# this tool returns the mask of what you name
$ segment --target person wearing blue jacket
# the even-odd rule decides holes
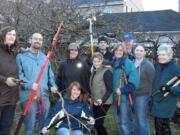
[[[172,49],[170,45],[165,43],[160,45],[157,52],[158,54],[158,63],[156,67],[156,69],[155,78],[153,82],[153,91],[152,96],[153,94],[152,105],[152,115],[154,116],[155,122],[155,127],[156,135],[171,135],[170,123],[170,119],[173,115],[176,109],[177,99],[178,94],[180,94],[180,85],[170,86],[168,82],[173,78],[178,75],[180,75],[180,68],[175,62],[173,58],[173,53]],[[169,93],[166,95],[167,91]]]
[[[20,100],[24,109],[26,105],[32,89],[37,90],[37,93],[34,98],[31,106],[29,109],[24,121],[25,127],[25,134],[28,135],[34,135],[34,130],[35,126],[36,118],[38,115],[39,121],[39,127],[42,128],[42,124],[43,120],[47,117],[50,105],[49,96],[49,87],[51,91],[52,92],[56,92],[57,88],[55,82],[55,78],[49,61],[45,68],[45,69],[39,84],[35,83],[39,73],[46,58],[45,54],[41,51],[42,46],[43,42],[43,38],[41,34],[39,33],[34,33],[31,38],[30,41],[31,45],[29,49],[29,50],[19,53],[16,58],[17,63],[19,70],[19,79],[23,81],[24,83],[21,88],[20,95]]]
[[[119,110],[120,108],[120,112],[115,112],[115,117],[117,114],[117,120],[118,130],[119,134],[124,135],[129,135],[131,134],[131,130],[133,126],[132,124],[132,120],[130,116],[131,116],[132,112],[130,108],[129,95],[129,93],[132,97],[134,93],[139,84],[139,80],[135,66],[133,62],[127,57],[127,53],[128,53],[125,46],[121,44],[120,44],[116,46],[114,52],[115,55],[113,59],[113,81],[114,99],[114,103],[115,111]],[[120,96],[120,106],[117,106],[117,95]],[[122,77],[125,72],[127,79],[128,82],[126,84],[124,76]],[[122,79],[122,84],[120,87],[120,82]]]
[[[87,101],[86,92],[81,88],[80,83],[76,82],[72,82],[69,86],[67,90],[67,98],[66,98],[63,103],[62,100],[59,100],[53,109],[52,109],[47,118],[45,121],[44,126],[42,130],[42,133],[45,134],[49,132],[48,129],[51,125],[57,118],[61,120],[55,125],[56,133],[56,135],[71,135],[71,133],[74,135],[83,135],[82,130],[81,132],[82,127],[81,123],[75,119],[70,116],[72,116],[78,119],[80,118],[84,118],[88,120],[90,124],[94,124],[94,118],[92,117],[92,113],[90,105],[87,104]],[[65,113],[64,108],[65,109],[69,116],[69,120],[71,120],[68,122],[67,114]]]

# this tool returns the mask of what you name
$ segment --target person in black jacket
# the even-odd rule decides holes
[[[87,63],[80,59],[79,58],[79,46],[75,43],[71,43],[68,48],[69,54],[69,58],[64,61],[60,63],[57,76],[57,81],[56,81],[58,86],[60,90],[61,91],[65,90],[73,81],[76,81],[80,83],[83,89],[87,90],[89,92],[90,90],[89,85],[90,71],[88,66]]]
[[[102,64],[103,62],[103,56],[101,53],[97,52],[95,53],[94,54],[92,60],[93,60],[93,64],[94,68],[93,67],[92,73],[90,79],[90,87],[92,96],[93,106],[93,110],[94,118],[98,118],[95,123],[95,127],[97,131],[98,135],[109,135],[103,125],[106,114],[108,111],[112,103],[113,82],[113,76],[111,67],[107,67]],[[101,118],[99,120],[99,117],[103,117]]]
[[[12,125],[15,112],[16,102],[17,104],[18,98],[18,90],[17,81],[19,80],[15,79],[18,77],[18,67],[16,63],[15,54],[15,49],[17,46],[18,45],[17,40],[17,34],[14,28],[7,26],[9,27],[6,27],[1,30],[0,41],[0,135],[9,135],[10,133],[10,129]]]
[[[110,65],[112,65],[112,62],[111,64],[113,57],[113,53],[110,52],[108,48],[109,47],[108,43],[108,39],[104,36],[100,36],[98,39],[98,48],[94,51],[96,52],[100,52],[103,56],[104,59],[103,64]],[[90,68],[93,64],[92,59],[92,58],[90,54],[88,54],[86,61],[88,64]]]

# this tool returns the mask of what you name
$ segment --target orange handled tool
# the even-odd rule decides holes
[[[121,95],[117,95],[117,113],[121,112],[120,111],[120,105]],[[119,86],[120,91],[121,91],[122,85],[122,79],[120,79]]]

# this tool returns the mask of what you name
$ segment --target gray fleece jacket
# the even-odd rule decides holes
[[[140,84],[138,88],[135,93],[135,94],[140,96],[145,95],[149,96],[151,94],[152,90],[152,82],[154,78],[155,72],[155,70],[153,64],[149,61],[150,60],[144,59],[139,66],[136,67],[138,74],[140,78]]]

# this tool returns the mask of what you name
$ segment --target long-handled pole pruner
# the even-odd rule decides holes
[[[88,18],[89,22],[89,28],[90,36],[91,48],[90,46],[91,50],[91,56],[93,56],[94,52],[94,47],[93,38],[93,34],[92,29],[93,21],[96,21],[96,17],[91,17],[93,18]]]
[[[43,64],[38,76],[36,80],[36,83],[39,84],[44,71],[46,66],[48,62],[48,61],[52,55],[53,52],[55,48],[59,38],[62,26],[62,23],[61,23],[58,28],[56,33],[53,39],[52,44],[51,50],[49,51]],[[26,105],[24,110],[20,118],[16,129],[14,135],[18,135],[22,125],[22,123],[27,114],[28,111],[32,103],[33,99],[36,95],[36,89],[32,89],[31,94]]]

